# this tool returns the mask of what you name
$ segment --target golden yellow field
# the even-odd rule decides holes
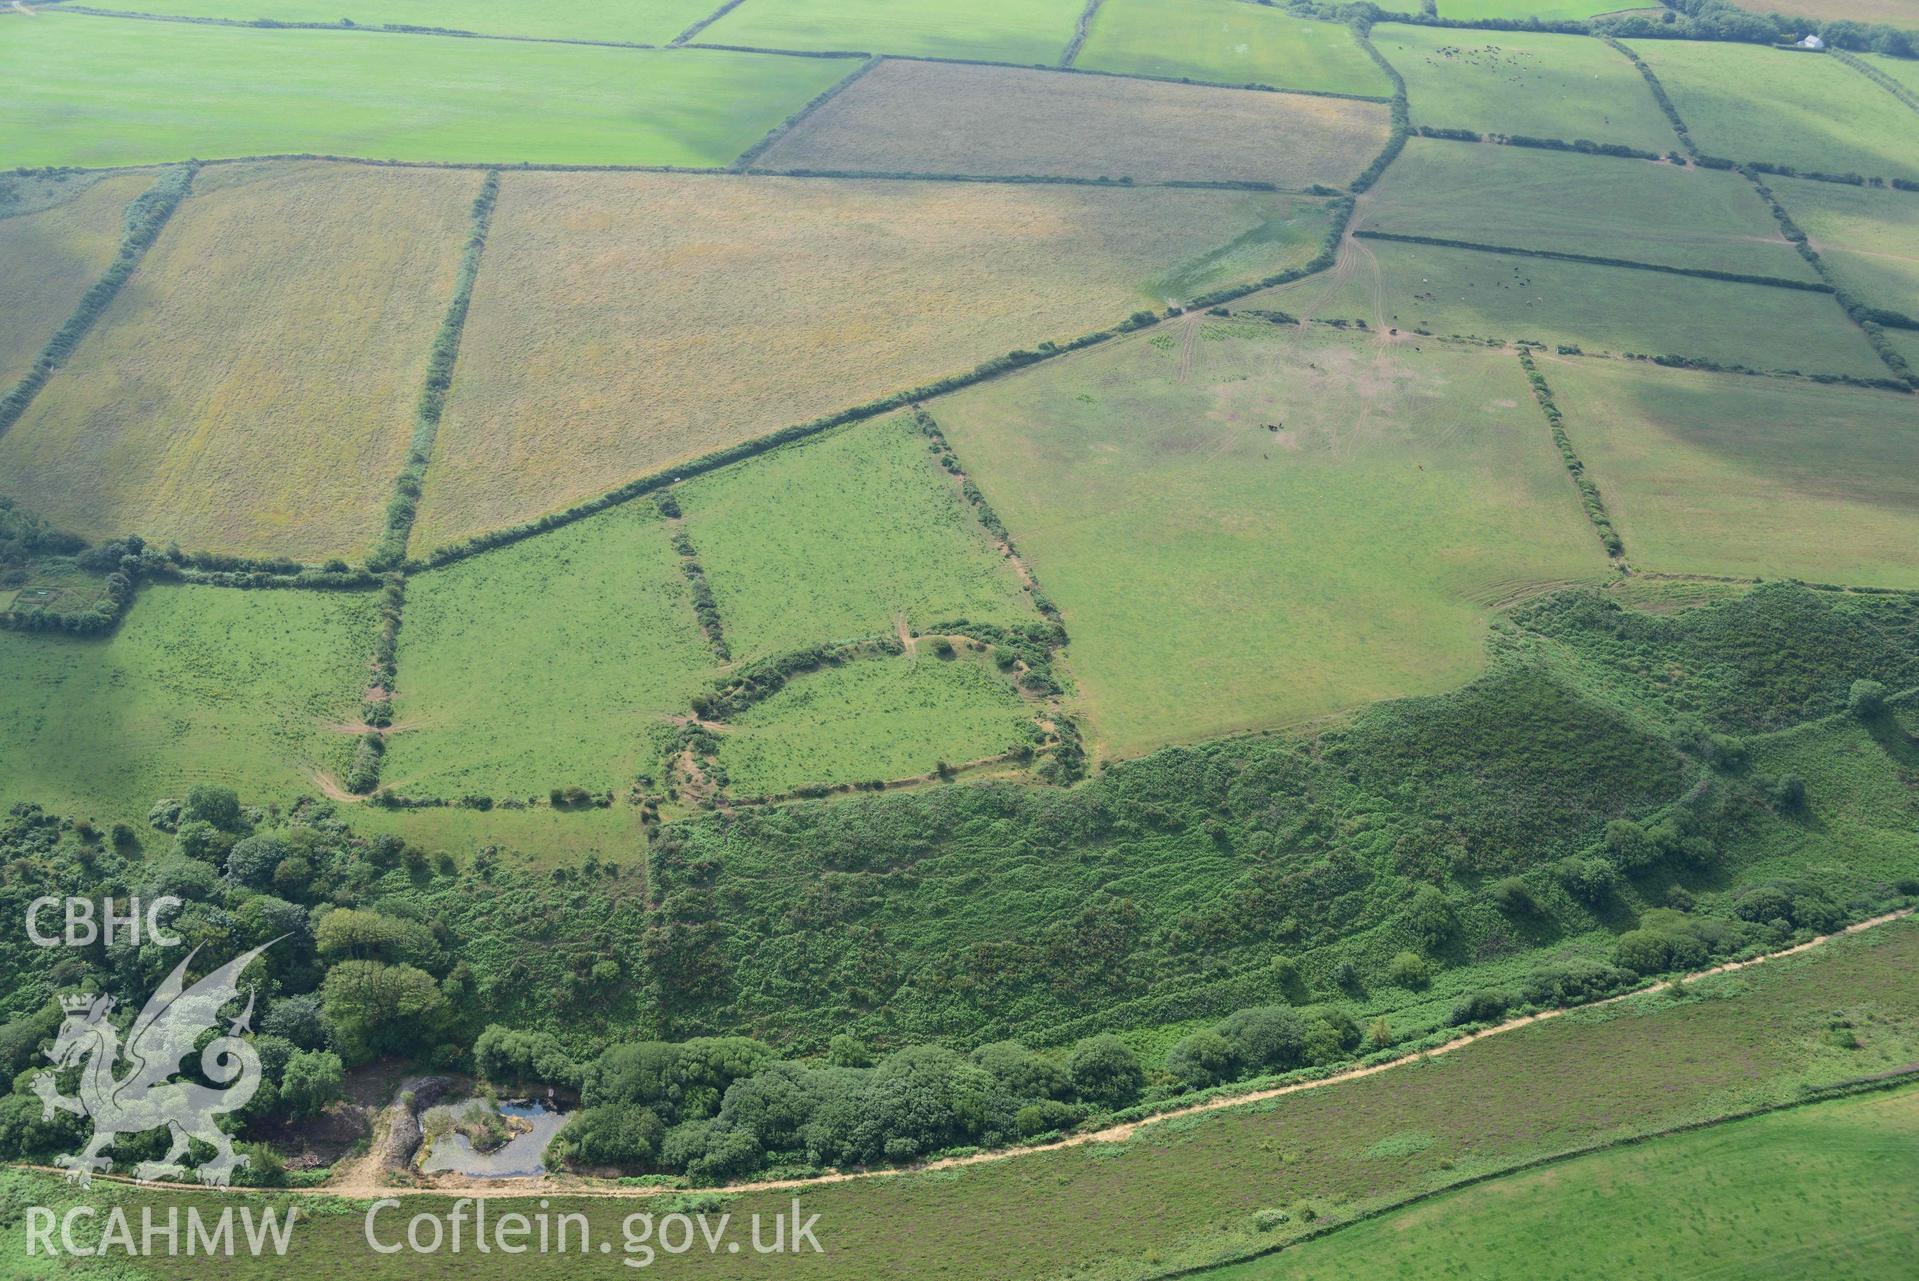
[[[76,304],[112,261],[122,239],[124,207],[155,180],[151,173],[124,173],[101,178],[70,176],[59,179],[0,178],[0,393],[12,386],[32,365],[46,341],[68,320]]]
[[[1278,94],[1042,70],[886,60],[807,118],[754,163],[761,168],[1131,178],[1136,181],[1257,181],[1293,189],[1350,182],[1386,144],[1389,110],[1379,103],[1293,94]]]
[[[36,508],[56,523],[89,538],[135,533],[188,548],[316,559],[362,553],[382,528],[382,514],[403,459],[433,337],[448,302],[480,174],[317,163],[223,165],[207,169],[122,292],[0,445],[0,489],[32,495]]]
[[[969,369],[988,357],[1112,325],[1130,312],[1310,259],[1323,238],[1324,209],[1296,197],[1228,191],[694,175],[506,174],[412,545],[416,553],[528,519],[721,447]]]

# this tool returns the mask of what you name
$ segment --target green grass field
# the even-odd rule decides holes
[[[803,1214],[819,1213],[823,1253],[782,1256],[782,1272],[801,1279],[873,1276],[939,1276],[951,1281],[1071,1276],[1089,1281],[1147,1281],[1172,1269],[1234,1259],[1307,1230],[1533,1158],[1800,1097],[1802,1082],[1830,1083],[1906,1064],[1919,1056],[1919,999],[1909,977],[1919,960],[1919,927],[1906,923],[1799,958],[1692,985],[1682,1002],[1653,997],[1504,1034],[1417,1065],[1261,1103],[1143,1128],[1127,1143],[1092,1145],[942,1171],[798,1189]],[[221,1281],[283,1275],[288,1265],[323,1270],[348,1264],[368,1281],[400,1281],[418,1274],[418,1257],[371,1254],[358,1208],[305,1221],[286,1259],[221,1261]],[[465,1274],[487,1281],[578,1276],[577,1255],[463,1255]],[[722,1278],[764,1275],[764,1261],[697,1250],[673,1260],[691,1276]],[[620,1220],[643,1204],[553,1196],[553,1210],[580,1210],[618,1248]],[[780,1190],[733,1196],[724,1207],[736,1219],[787,1211],[795,1192]],[[63,1205],[70,1192],[47,1175],[19,1174],[25,1186],[9,1203]],[[162,1205],[221,1205],[216,1195],[109,1189],[106,1194]],[[208,1276],[206,1259],[180,1257],[148,1263],[164,1281]],[[1864,1045],[1848,1052],[1824,1039],[1836,1010],[1857,1023]],[[1851,1257],[1871,1261],[1868,1249],[1909,1249],[1909,1235],[1893,1234],[1882,1247],[1855,1240]],[[1768,1126],[1816,1125],[1822,1110],[1786,1114]],[[1263,1231],[1254,1218],[1263,1208],[1286,1211],[1288,1222]],[[1530,1177],[1554,1189],[1578,1166],[1570,1165]],[[408,1198],[405,1213],[450,1206],[450,1199]],[[1809,1240],[1844,1224],[1830,1220],[1800,1228]],[[1644,1214],[1679,1213],[1691,1194]],[[1895,1186],[1884,1205],[1895,1214],[1906,1204]],[[1802,1207],[1839,1194],[1806,1189]],[[1497,1202],[1501,1182],[1471,1195]],[[1880,1104],[1905,1114],[1906,1093]],[[1607,1205],[1581,1203],[1581,1213],[1609,1214]],[[1578,1232],[1560,1206],[1558,1231]],[[1719,1189],[1745,1176],[1727,1170]],[[1798,1159],[1819,1164],[1819,1146]],[[1722,1142],[1712,1131],[1688,1142]],[[1669,1274],[1642,1259],[1646,1275]]]
[[[946,0],[747,0],[695,36],[696,42],[794,50],[855,50],[875,53],[988,60],[1044,65],[1056,63],[1073,37],[1082,0],[971,0],[959,5]]]
[[[1678,356],[1765,370],[1792,370],[1876,378],[1890,373],[1832,297],[1819,293],[1470,250],[1361,239],[1354,244],[1352,265],[1250,297],[1239,305],[1330,319],[1361,319],[1378,328],[1416,329],[1438,334],[1577,345],[1588,351]]]
[[[1633,42],[1632,48],[1653,68],[1701,152],[1738,161],[1788,165],[1805,171],[1883,177],[1919,178],[1919,117],[1870,80],[1832,57],[1739,44],[1661,40]]]
[[[94,540],[134,533],[194,550],[318,559],[361,556],[378,534],[406,448],[433,338],[446,310],[478,174],[312,163],[210,166],[86,340],[0,443],[0,485],[22,495],[30,484],[35,507],[56,523]]]
[[[1358,225],[1373,230],[1801,280],[1818,278],[1781,233],[1767,206],[1742,176],[1724,172],[1523,147],[1473,145],[1412,137],[1366,203]]]
[[[1538,583],[1604,575],[1604,557],[1511,354],[1342,340],[1259,323],[1216,324],[1197,318],[961,394],[934,408],[960,458],[1010,528],[1038,578],[1063,611],[1093,736],[1115,753],[1317,716],[1369,700],[1438,690],[1466,681],[1483,663],[1484,603]]]
[[[1521,21],[1531,18],[1547,21],[1577,21],[1634,7],[1630,0],[1439,0],[1438,17],[1455,21],[1496,20]]]
[[[641,772],[654,773],[668,716],[686,711],[691,695],[708,680],[715,661],[698,628],[688,584],[662,521],[650,503],[637,502],[410,580],[399,648],[395,727],[383,767],[383,783],[400,793],[454,798],[469,793],[524,799],[566,785],[621,791]]]
[[[916,655],[860,660],[790,680],[779,692],[740,715],[719,738],[718,760],[728,775],[728,791],[741,796],[781,794],[807,784],[834,785],[930,774],[941,761],[956,765],[1003,753],[1031,739],[1032,711],[1004,676],[982,657],[964,652],[951,659],[939,659],[923,646]]]
[[[717,7],[717,0],[574,0],[566,4],[547,4],[532,0],[136,0],[120,5],[100,5],[159,15],[215,18],[247,22],[261,19],[291,23],[340,23],[343,19],[365,28],[388,24],[440,28],[492,35],[664,45]]]
[[[1406,79],[1412,124],[1502,134],[1621,144],[1662,154],[1678,148],[1677,138],[1636,68],[1626,59],[1596,39],[1567,35],[1465,31],[1386,25],[1373,31],[1372,43]]]
[[[1542,363],[1577,449],[1602,493],[1634,565],[1645,569],[1919,588],[1919,568],[1910,552],[1919,536],[1919,410],[1909,396],[1768,379],[1664,370],[1609,361],[1547,359]]]
[[[1245,180],[1301,191],[1314,183],[1349,183],[1386,144],[1390,113],[1382,104],[1319,96],[1251,93],[1235,89],[1029,69],[886,59],[756,158],[753,167],[766,169],[1129,178],[1137,182]]]
[[[1087,69],[1235,85],[1258,84],[1278,88],[1386,97],[1392,92],[1390,83],[1342,24],[1305,20],[1274,9],[1246,5],[1235,0],[1106,0],[1095,15],[1087,41],[1073,65]]]
[[[62,14],[50,10],[37,21],[11,21],[0,54],[0,76],[9,86],[11,128],[0,142],[0,166],[107,166],[201,158],[312,153],[415,161],[723,166],[852,68],[843,61],[692,50],[652,51],[350,32],[252,29]]]
[[[1207,1281],[1358,1281],[1381,1277],[1440,1277],[1455,1273],[1464,1259],[1478,1277],[1717,1276],[1796,1281],[1810,1268],[1863,1281],[1908,1278],[1919,1261],[1904,1193],[1919,1176],[1919,1092],[1909,1089],[1796,1109],[1614,1150],[1483,1184],[1331,1235],[1270,1258],[1202,1274]]]
[[[733,655],[739,660],[894,631],[901,621],[916,631],[957,619],[1008,625],[1038,620],[1009,561],[993,548],[952,478],[937,466],[909,416],[861,424],[683,484],[675,492],[686,517],[686,529],[707,575]]]
[[[0,632],[0,790],[0,802],[27,800],[105,821],[143,820],[154,800],[202,782],[236,787],[254,804],[320,793],[313,774],[343,770],[355,747],[351,735],[334,728],[357,717],[376,625],[374,595],[156,585],[142,591],[119,630],[105,641]]]
[[[1919,318],[1919,198],[1912,193],[1769,176],[1766,180],[1776,198],[1806,234],[1839,285],[1866,305],[1895,311]]]
[[[461,358],[412,544],[425,551],[494,527],[518,523],[713,451],[971,369],[988,358],[1112,326],[1133,311],[1308,262],[1325,239],[1326,208],[1304,197],[1235,191],[700,175],[506,174],[462,342]]]
[[[153,174],[124,174],[100,178],[67,176],[37,179],[17,177],[0,179],[0,292],[7,300],[0,312],[0,388],[9,388],[30,368],[48,339],[67,321],[82,296],[97,281],[119,249],[123,233],[123,214],[130,201],[153,184]]]
[[[1910,59],[1891,57],[1878,54],[1867,53],[1860,56],[1869,64],[1915,92],[1919,92],[1919,67]],[[1903,25],[1919,25],[1919,12],[1908,12],[1912,23]],[[1885,0],[1890,3],[1909,5],[1911,0]],[[1838,0],[1826,0],[1832,4]]]

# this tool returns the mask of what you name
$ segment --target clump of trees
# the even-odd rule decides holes
[[[767,1044],[741,1037],[703,1037],[677,1043],[650,1041],[610,1046],[580,1072],[582,1110],[559,1137],[569,1159],[579,1165],[682,1174],[700,1182],[720,1182],[783,1166],[856,1167],[915,1161],[948,1149],[997,1145],[1069,1127],[1092,1115],[1128,1107],[1139,1098],[1146,1076],[1135,1053],[1115,1036],[1101,1035],[1081,1041],[1061,1062],[1009,1041],[985,1045],[968,1055],[938,1044],[916,1044],[874,1059],[857,1040],[839,1036],[825,1060],[782,1060]],[[510,1081],[571,1070],[557,1050],[502,1029],[490,1029],[476,1048],[476,1061]]]

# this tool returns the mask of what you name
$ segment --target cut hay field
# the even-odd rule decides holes
[[[1904,30],[1919,30],[1919,4],[1911,0],[1797,0],[1793,7],[1795,13],[1822,20],[1847,20],[1862,23],[1885,23]]]
[[[691,592],[664,523],[650,503],[637,502],[409,580],[398,654],[398,689],[381,781],[397,793],[455,798],[471,792],[503,799],[542,797],[559,785],[618,791],[657,765],[669,715],[684,713],[716,665],[695,618]]]
[[[715,9],[720,0],[570,0],[565,4],[541,3],[537,0],[122,0],[99,6],[159,15],[215,18],[244,22],[262,19],[286,23],[339,23],[344,19],[364,28],[391,25],[440,28],[491,35],[664,45]]]
[[[1919,1090],[1910,1089],[1800,1108],[1614,1150],[1474,1187],[1328,1236],[1263,1260],[1200,1274],[1208,1281],[1364,1281],[1380,1277],[1444,1277],[1466,1258],[1479,1276],[1624,1276],[1644,1271],[1655,1252],[1661,1276],[1736,1275],[1758,1281],[1799,1281],[1809,1268],[1859,1281],[1900,1281],[1919,1265],[1905,1193],[1919,1175]]]
[[[49,8],[36,20],[10,20],[0,51],[0,80],[9,86],[9,128],[0,139],[0,166],[107,166],[259,155],[322,154],[381,160],[722,167],[852,68],[844,61],[697,50],[644,50],[340,31],[274,30],[62,14]]]
[[[1805,233],[1840,286],[1866,305],[1891,310],[1919,319],[1919,194],[1768,176],[1767,183],[1782,206]]]
[[[1680,356],[1765,370],[1794,370],[1872,378],[1890,376],[1870,345],[1829,294],[1469,250],[1361,239],[1353,250],[1358,259],[1347,272],[1304,280],[1242,300],[1247,307],[1276,307],[1294,314],[1362,320],[1381,328],[1420,329],[1439,334],[1576,345],[1590,351]]]
[[[839,50],[1050,65],[1058,62],[1074,35],[1083,0],[971,0],[963,5],[944,0],[745,0],[696,36],[696,42],[777,49]]]
[[[1919,407],[1910,396],[1779,380],[1664,370],[1620,362],[1572,359],[1542,361],[1577,450],[1602,493],[1634,564],[1645,569],[1919,588],[1919,570],[1911,551],[1919,542]]]
[[[1734,975],[1695,982],[1682,1000],[1657,995],[1500,1034],[1427,1061],[1348,1082],[1140,1128],[1127,1142],[1089,1145],[936,1171],[799,1188],[804,1214],[819,1213],[823,1252],[783,1256],[782,1272],[805,1281],[856,1275],[972,1281],[1068,1276],[1108,1281],[1146,1281],[1178,1268],[1225,1261],[1476,1174],[1502,1171],[1527,1160],[1802,1096],[1804,1083],[1831,1083],[1909,1063],[1919,1056],[1919,926],[1906,923]],[[361,1212],[305,1218],[286,1259],[225,1261],[225,1281],[281,1276],[289,1266],[321,1272],[348,1264],[368,1281],[404,1281],[418,1261],[368,1252]],[[579,1260],[555,1253],[505,1256],[467,1254],[466,1274],[488,1281],[541,1281],[580,1275]],[[552,1209],[587,1214],[597,1236],[615,1240],[634,1202],[554,1196]],[[764,1276],[765,1263],[698,1251],[681,1257],[691,1275],[713,1278]],[[795,1190],[740,1194],[725,1205],[736,1221],[788,1212]],[[219,1196],[104,1187],[104,1193],[162,1207],[192,1202],[218,1209]],[[21,1173],[36,1186],[17,1203],[61,1205],[71,1193],[55,1177]],[[204,1277],[204,1260],[165,1257],[152,1261],[164,1281]],[[1861,1029],[1862,1048],[1838,1050],[1825,1037],[1837,1010]],[[406,1213],[449,1210],[452,1198],[408,1198]],[[1265,1208],[1286,1211],[1287,1221],[1263,1231],[1254,1219]],[[1557,1188],[1576,1164],[1530,1176]],[[1835,1221],[1805,1225],[1807,1236],[1829,1234]],[[1907,1202],[1896,1188],[1884,1208],[1901,1213]],[[1576,1233],[1562,1207],[1556,1230]],[[1808,1188],[1805,1203],[1829,1204]]]
[[[1595,38],[1567,35],[1450,30],[1390,25],[1375,28],[1370,39],[1406,81],[1413,125],[1568,140],[1589,139],[1663,154],[1678,147],[1678,139],[1637,69],[1625,58]]]
[[[1485,604],[1542,582],[1603,577],[1606,560],[1511,353],[1353,341],[1264,324],[1195,319],[942,400],[935,410],[957,454],[1017,538],[1023,555],[1063,612],[1091,738],[1117,754],[1317,716],[1371,700],[1443,689],[1464,682],[1484,664]]]
[[[789,680],[776,694],[739,715],[719,737],[718,763],[726,770],[728,792],[739,796],[776,795],[810,784],[836,785],[930,774],[940,762],[955,764],[1002,754],[1033,739],[1033,712],[1005,677],[981,656],[961,651],[953,659],[940,659],[923,646],[916,655],[864,659]]]
[[[1737,44],[1662,40],[1632,42],[1632,49],[1652,67],[1701,152],[1738,161],[1788,165],[1803,171],[1919,179],[1919,117],[1880,86],[1836,59],[1827,56]]]
[[[434,335],[447,308],[478,173],[391,169],[312,162],[208,167],[110,308],[0,444],[0,486],[21,494],[30,480],[35,507],[52,522],[94,539],[133,533],[196,550],[318,558],[361,555],[376,536],[405,453]]]
[[[504,180],[413,545],[421,551],[529,518],[720,448],[964,371],[1010,350],[1106,328],[1132,311],[1309,261],[1324,237],[1324,208],[1295,197],[1224,191],[716,176],[508,174]]]
[[[917,631],[960,619],[1005,626],[1039,621],[1009,561],[992,547],[952,477],[934,463],[927,440],[906,416],[857,425],[693,480],[674,489],[687,532],[713,592],[730,650],[739,661],[894,631],[900,622]]]
[[[0,178],[0,299],[0,389],[8,389],[32,367],[46,341],[69,319],[77,303],[99,278],[121,247],[126,206],[154,182],[153,174],[122,174],[104,177],[72,176],[34,178],[15,176]]]
[[[811,170],[1130,178],[1136,182],[1250,180],[1298,190],[1315,183],[1346,184],[1385,146],[1389,113],[1383,105],[1315,96],[1274,94],[1037,70],[886,60],[805,120],[755,161],[755,168]]]
[[[1737,174],[1649,162],[1518,147],[1462,144],[1414,137],[1361,205],[1358,225],[1373,230],[1801,280],[1817,280],[1817,275],[1780,233],[1774,217],[1748,181]]]
[[[1297,18],[1278,9],[1244,4],[1236,0],[1106,0],[1095,15],[1088,38],[1074,65],[1086,69],[1233,85],[1262,85],[1276,88],[1385,97],[1392,93],[1391,84],[1344,24]]]
[[[103,640],[0,632],[0,796],[0,804],[23,800],[104,822],[143,820],[154,800],[202,782],[232,786],[258,805],[318,793],[313,773],[342,771],[354,751],[354,738],[332,727],[356,718],[377,627],[373,594],[157,586],[143,589],[118,632]]]

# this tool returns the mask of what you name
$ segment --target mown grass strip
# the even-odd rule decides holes
[[[71,316],[47,342],[29,372],[0,401],[0,436],[16,423],[57,368],[64,364],[120,291],[190,189],[199,164],[191,163],[163,174],[150,189],[130,203],[125,216],[125,234],[116,257],[99,280],[85,294]]]
[[[431,350],[427,379],[419,401],[406,463],[395,481],[395,494],[386,511],[386,531],[366,560],[368,569],[379,573],[399,567],[404,559],[450,386],[474,284],[480,266],[499,186],[499,170],[489,170],[472,205],[470,232],[456,276],[456,287]]]
[[[1545,416],[1565,466],[1580,493],[1584,509],[1608,554],[1622,572],[1630,572],[1622,539],[1614,526],[1598,488],[1586,473],[1585,465],[1578,455],[1564,426],[1562,413],[1556,405],[1550,386],[1532,358],[1529,348],[1522,346],[1517,349],[1519,362],[1526,375],[1536,401]]]
[[[1836,291],[1828,281],[1801,281],[1757,274],[1729,272],[1708,268],[1693,268],[1563,251],[1542,250],[1404,233],[1357,230],[1354,237],[1394,242],[1427,245],[1517,256],[1524,256],[1652,272],[1829,294]]]

